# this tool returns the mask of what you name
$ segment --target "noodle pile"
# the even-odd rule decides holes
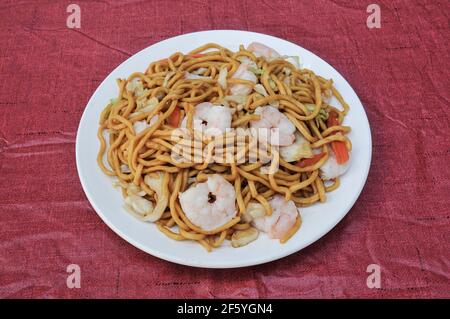
[[[139,214],[128,205],[128,211],[143,220],[155,222],[160,231],[174,240],[195,240],[210,252],[238,232],[253,228],[251,223],[243,217],[250,202],[257,202],[263,205],[269,215],[271,210],[268,200],[278,193],[301,208],[326,199],[326,193],[339,187],[339,178],[335,178],[330,184],[321,178],[319,170],[329,157],[329,144],[335,141],[345,142],[346,150],[351,151],[351,143],[345,135],[351,129],[341,124],[349,108],[330,80],[325,79],[308,69],[299,69],[284,58],[268,60],[263,57],[257,57],[242,46],[236,53],[216,44],[207,44],[185,54],[178,52],[165,59],[151,63],[145,73],[135,72],[126,79],[118,79],[119,94],[117,98],[110,101],[101,114],[98,132],[100,147],[97,159],[98,164],[104,173],[118,178],[117,184],[121,187],[124,198],[145,198],[154,205],[151,216]],[[296,129],[310,144],[316,155],[316,161],[299,164],[285,161],[274,148],[268,150],[273,159],[270,165],[279,166],[274,174],[261,173],[262,162],[251,163],[239,161],[248,151],[248,147],[242,151],[231,150],[231,160],[225,163],[214,162],[209,155],[201,162],[175,162],[171,156],[171,151],[178,141],[173,139],[172,132],[181,124],[181,119],[186,118],[186,127],[195,136],[192,120],[196,105],[203,102],[226,105],[236,110],[232,116],[232,128],[248,128],[250,121],[260,118],[253,112],[258,106],[273,105],[294,124]],[[224,225],[214,230],[206,231],[191,222],[181,208],[178,195],[192,186],[206,181],[211,174],[219,174],[233,185],[236,193],[236,216]],[[258,90],[253,82],[232,77],[243,59],[250,60],[257,65]],[[256,88],[244,99],[230,96],[230,85],[243,84]],[[213,138],[206,136],[197,136],[199,148],[213,152],[208,147]],[[299,214],[295,225],[279,242],[285,242],[301,227],[301,219]],[[338,125],[329,126],[326,120],[331,111],[338,115]],[[338,109],[326,102],[333,96],[338,100],[343,110]],[[141,130],[137,130],[135,124],[142,121],[150,123]],[[189,146],[184,150],[191,153],[196,151],[196,147]],[[226,79],[220,79],[221,70],[226,70]]]

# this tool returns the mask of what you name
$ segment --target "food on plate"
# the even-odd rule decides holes
[[[151,62],[146,71],[133,73],[126,79],[117,79],[119,94],[106,105],[100,116],[98,135],[100,146],[97,161],[104,174],[116,178],[114,184],[122,189],[125,209],[140,220],[155,223],[160,231],[172,239],[196,241],[209,251],[229,240],[232,247],[242,247],[258,239],[261,232],[284,243],[301,228],[300,207],[326,201],[326,193],[338,188],[340,177],[349,169],[351,144],[347,135],[351,128],[343,124],[349,108],[330,79],[326,79],[299,65],[297,58],[280,54],[266,45],[254,42],[235,52],[214,43],[204,45],[188,53],[175,52],[167,58]]]

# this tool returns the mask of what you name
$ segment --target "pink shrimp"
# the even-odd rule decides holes
[[[251,51],[256,57],[260,57],[262,56],[267,59],[270,60],[280,57],[279,53],[273,49],[263,44],[256,42],[252,42],[252,43],[248,45],[247,50]]]

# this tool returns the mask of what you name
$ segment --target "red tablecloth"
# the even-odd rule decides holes
[[[0,223],[0,297],[147,297],[151,298],[170,297],[275,297],[450,297],[450,158],[449,1],[377,1],[381,8],[381,29],[369,29],[366,25],[368,1],[210,1],[75,1],[81,8],[81,29],[66,28],[68,1],[36,1],[20,2],[11,0],[0,3]],[[266,33],[295,42],[321,56],[343,74],[359,95],[370,120],[373,137],[373,159],[368,181],[358,201],[344,220],[326,236],[311,246],[289,257],[260,266],[230,270],[210,270],[189,268],[157,259],[135,248],[117,236],[97,216],[82,191],[75,165],[75,140],[78,123],[88,99],[107,74],[130,55],[158,41],[183,33],[210,29],[240,29]],[[66,266],[77,263],[81,268],[81,289],[67,289]],[[378,264],[381,268],[381,289],[369,289],[366,284],[368,264]]]

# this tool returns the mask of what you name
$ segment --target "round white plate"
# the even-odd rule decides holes
[[[333,67],[311,52],[293,43],[268,35],[243,31],[218,30],[191,33],[164,40],[145,49],[132,56],[112,71],[96,90],[89,101],[81,119],[77,134],[76,145],[76,162],[81,183],[88,199],[102,220],[117,234],[134,246],[154,256],[176,263],[198,267],[217,268],[228,268],[255,265],[278,259],[296,252],[316,241],[332,229],[347,213],[355,202],[364,186],[368,174],[371,158],[371,134],[367,117],[359,99],[350,85]],[[276,240],[271,240],[264,234],[247,246],[235,249],[227,242],[221,247],[208,254],[198,243],[187,241],[179,242],[166,237],[152,224],[143,222],[135,218],[125,211],[120,190],[113,187],[111,178],[105,175],[97,165],[96,158],[99,147],[99,142],[96,136],[98,127],[99,114],[110,99],[116,97],[118,92],[115,79],[127,77],[135,71],[144,71],[150,62],[164,58],[177,51],[187,52],[206,43],[214,42],[233,50],[237,50],[240,44],[247,45],[254,41],[261,42],[273,48],[283,55],[299,55],[304,67],[310,68],[316,73],[326,78],[332,78],[337,88],[350,106],[350,111],[344,122],[353,128],[349,136],[353,144],[351,166],[341,180],[341,186],[335,191],[327,194],[327,202],[300,209],[303,221],[301,229],[286,244],[281,244]]]

